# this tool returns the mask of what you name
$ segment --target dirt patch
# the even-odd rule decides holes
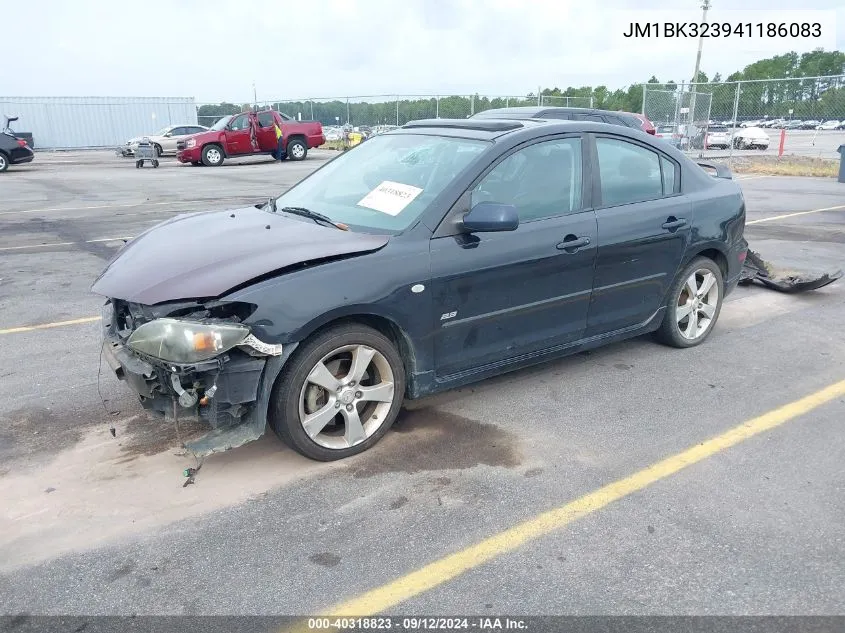
[[[354,478],[366,478],[389,472],[414,473],[424,471],[433,471],[470,468],[481,464],[511,468],[518,466],[522,460],[518,439],[510,433],[494,425],[429,408],[402,411],[391,432],[380,443],[379,450],[366,453],[351,461],[350,467]]]
[[[130,535],[256,498],[267,491],[319,472],[329,474],[342,466],[311,461],[289,450],[272,434],[237,449],[205,458],[194,485],[183,487],[183,469],[197,466],[193,457],[176,454],[171,450],[149,456],[143,450],[128,455],[121,443],[133,440],[129,430],[145,423],[141,416],[115,421],[116,437],[112,437],[105,426],[88,429],[77,443],[57,453],[49,462],[28,465],[28,470],[15,470],[0,478],[0,573],[46,560],[73,551],[84,551]]]
[[[785,155],[780,158],[776,156],[734,156],[730,164],[731,169],[734,173],[758,174],[780,176],[836,177],[838,173],[838,161],[834,160],[815,157]],[[728,159],[715,159],[711,162],[728,164]]]
[[[186,417],[178,419],[178,430],[173,420],[151,415],[143,414],[130,421],[120,442],[123,450],[129,457],[140,455],[151,456],[172,449],[179,449],[182,443],[195,439],[209,432],[211,428],[208,424],[195,418]]]

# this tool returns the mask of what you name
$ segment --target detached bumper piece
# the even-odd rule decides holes
[[[841,270],[831,273],[816,274],[804,271],[780,270],[765,260],[757,253],[749,249],[740,277],[739,285],[748,285],[757,282],[770,288],[781,292],[794,294],[818,289],[828,285],[841,278],[843,274]]]

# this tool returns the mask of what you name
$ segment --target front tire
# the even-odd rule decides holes
[[[212,144],[204,147],[202,153],[202,161],[205,166],[218,166],[222,164],[224,160],[224,157],[222,149],[219,145]]]
[[[161,146],[155,143],[154,147],[156,156],[161,157],[163,153],[163,150]]]
[[[684,268],[674,282],[669,292],[669,298],[663,321],[656,333],[658,340],[663,343],[678,348],[689,348],[700,344],[710,335],[720,314],[724,295],[724,282],[721,268],[712,260],[705,257],[697,257]]]
[[[309,458],[321,461],[331,461],[345,458],[367,450],[381,439],[392,425],[401,408],[405,389],[405,372],[402,360],[392,341],[380,332],[364,325],[350,324],[331,328],[315,336],[299,348],[283,370],[272,393],[268,416],[271,427],[287,445]]]
[[[293,161],[300,161],[305,159],[307,155],[307,146],[303,140],[296,138],[289,141],[286,148],[286,154],[289,159]]]

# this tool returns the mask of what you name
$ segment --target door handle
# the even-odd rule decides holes
[[[662,224],[662,228],[671,231],[673,231],[686,225],[687,221],[682,218],[678,219],[671,215],[667,220],[667,221]]]
[[[556,245],[557,250],[563,250],[568,253],[574,253],[582,247],[589,245],[591,241],[589,237],[578,237],[572,234],[566,236],[564,240]]]

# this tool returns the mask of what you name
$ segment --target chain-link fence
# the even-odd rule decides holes
[[[737,151],[831,158],[838,158],[837,148],[845,142],[845,75],[687,84],[643,84],[643,114],[653,121],[660,136],[696,155],[725,155],[732,157]],[[683,110],[693,106],[693,130],[687,130],[685,124],[690,123],[689,110]],[[708,101],[706,116],[700,104],[702,98]]]

